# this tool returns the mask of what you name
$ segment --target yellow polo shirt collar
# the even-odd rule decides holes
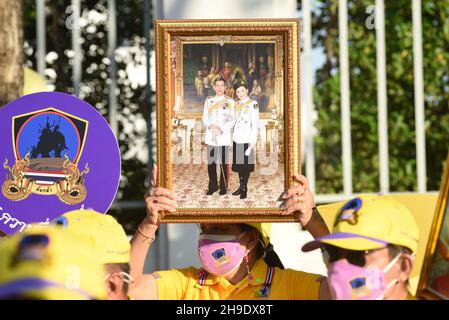
[[[251,277],[245,276],[240,282],[235,285],[236,288],[239,288],[246,284],[250,286],[256,286],[265,284],[265,280],[267,275],[268,270],[268,266],[263,259],[258,259],[250,272]],[[227,283],[232,286],[233,286],[229,281],[222,277],[216,276],[212,274],[208,273],[204,269],[200,268],[198,272],[198,284],[209,286],[207,285],[213,285],[221,281],[223,283]]]
[[[245,289],[249,287],[254,287],[255,292],[259,290],[262,285],[265,285],[265,281],[267,277],[269,267],[262,258],[256,261],[254,267],[250,270],[250,275],[245,276],[241,281],[234,286],[235,290],[234,295]]]

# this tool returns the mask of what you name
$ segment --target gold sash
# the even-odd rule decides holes
[[[218,108],[221,105],[225,103],[228,103],[228,100],[226,99],[222,100],[221,100],[212,105],[213,106],[208,107],[208,110],[209,114],[214,110]]]
[[[242,104],[239,104],[237,102],[234,108],[236,113],[241,109],[250,103],[254,101],[255,100],[249,99],[250,100]]]

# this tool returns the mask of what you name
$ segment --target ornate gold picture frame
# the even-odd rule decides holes
[[[172,190],[181,206],[176,213],[163,213],[161,222],[177,222],[294,221],[293,215],[283,216],[279,207],[281,193],[293,185],[292,174],[300,172],[301,159],[300,132],[300,76],[299,19],[256,19],[248,20],[156,20],[156,47],[157,161],[159,165],[158,177],[161,186]],[[246,150],[254,153],[255,164],[247,181],[248,197],[239,197],[231,194],[242,183],[242,177],[234,171],[235,139],[234,126],[229,135],[234,139],[224,150],[219,143],[216,151],[209,152],[210,141],[206,141],[206,132],[210,128],[205,126],[204,115],[216,97],[213,82],[219,76],[224,79],[226,100],[222,108],[224,113],[233,115],[233,126],[241,121],[242,125],[247,123],[244,112],[257,114],[257,129],[257,142]],[[223,178],[227,193],[206,195],[210,187],[211,176],[208,157],[215,152],[229,163],[217,164],[218,175]],[[238,100],[233,85],[241,80],[247,85],[250,107]],[[247,107],[233,109],[238,102]]]
[[[424,260],[417,291],[417,297],[424,299],[442,299],[449,300],[449,208],[448,204],[449,190],[449,153],[442,179],[435,213],[424,258]]]

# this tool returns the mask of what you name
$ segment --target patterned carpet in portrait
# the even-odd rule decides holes
[[[284,190],[284,168],[283,163],[278,163],[277,168],[274,168],[257,164],[254,172],[251,173],[248,185],[248,197],[245,199],[241,199],[237,196],[230,194],[238,188],[238,173],[230,171],[230,189],[226,195],[220,196],[218,191],[209,197],[205,195],[208,185],[207,164],[179,164],[173,165],[173,191],[178,200],[178,204],[183,208],[252,208],[275,207],[279,206],[281,202],[276,201]],[[219,167],[217,164],[217,176]]]

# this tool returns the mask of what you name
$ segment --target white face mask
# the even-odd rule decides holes
[[[394,266],[401,256],[402,255],[402,251],[395,256],[395,257],[386,267],[382,269],[384,275]],[[384,300],[385,294],[388,290],[399,282],[400,281],[396,278],[395,278],[387,284],[384,291],[382,295],[377,298],[377,300]]]
[[[124,282],[125,282],[129,284],[134,282],[134,278],[129,274],[125,272],[115,272],[111,273],[108,273],[104,276],[103,280],[105,281],[113,274],[118,273]]]

